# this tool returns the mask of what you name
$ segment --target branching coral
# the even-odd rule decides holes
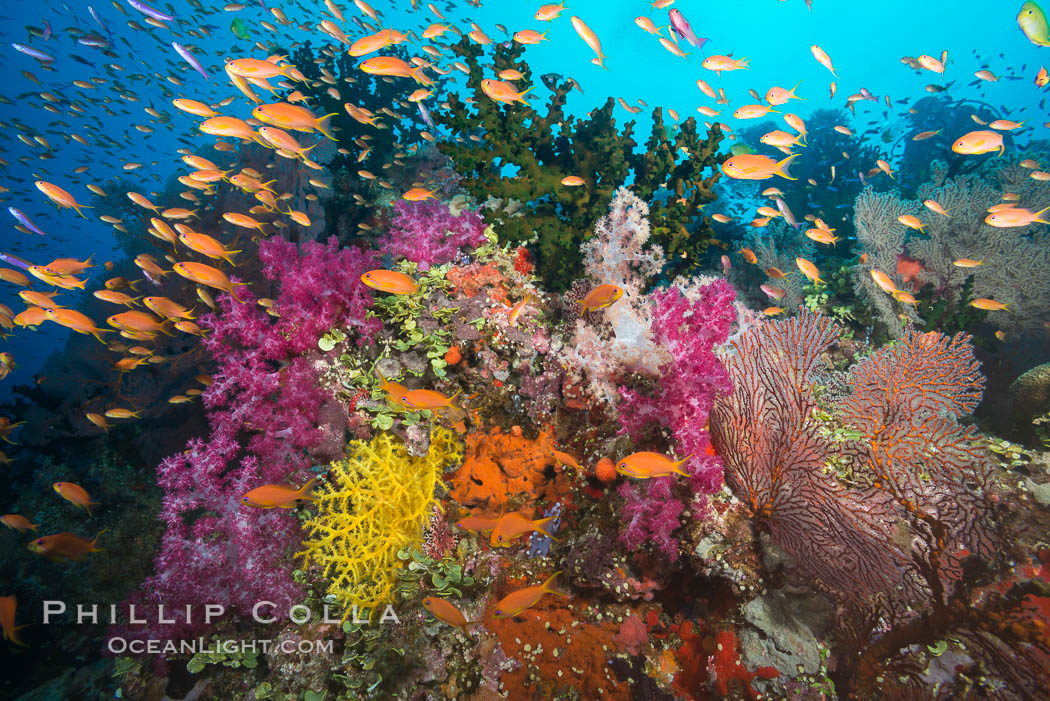
[[[403,564],[396,554],[403,550],[422,547],[425,527],[429,524],[443,470],[459,462],[463,451],[451,431],[437,427],[431,432],[430,449],[424,457],[409,455],[404,445],[389,433],[380,433],[370,441],[354,441],[348,446],[346,459],[331,464],[329,471],[330,481],[316,490],[316,515],[305,523],[304,550],[296,554],[320,568],[322,577],[327,581],[328,591],[349,614],[355,609],[375,611],[378,606],[389,603],[397,581],[396,572]]]
[[[716,166],[725,158],[716,152],[722,135],[716,126],[705,139],[699,136],[695,119],[686,120],[672,139],[665,132],[660,108],[654,111],[654,130],[644,153],[635,154],[634,122],[627,123],[621,133],[612,117],[615,102],[612,98],[582,121],[566,115],[563,109],[574,82],[549,83],[553,93],[544,113],[519,105],[500,106],[483,93],[480,82],[484,76],[480,61],[483,50],[465,37],[452,48],[469,68],[468,86],[473,92],[476,108],[472,112],[457,94],[448,95],[449,108],[435,117],[460,135],[458,142],[446,141],[438,147],[453,160],[464,187],[480,200],[492,196],[524,203],[523,216],[506,219],[500,233],[512,242],[524,242],[536,236],[537,272],[554,288],[565,288],[580,274],[579,244],[589,235],[591,224],[601,215],[614,192],[634,172],[634,188],[642,198],[649,199],[659,192],[668,204],[657,204],[654,213],[654,239],[685,265],[695,265],[713,237],[709,224],[699,217],[700,207],[715,198],[711,189],[720,176]],[[521,59],[522,47],[516,44],[496,45],[494,56],[495,70],[516,69],[525,76],[518,86],[524,90],[533,82],[528,65]],[[569,175],[585,179],[585,187],[564,187],[560,181]],[[468,135],[481,141],[465,141]]]

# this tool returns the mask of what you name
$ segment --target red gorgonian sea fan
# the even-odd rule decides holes
[[[835,685],[841,694],[866,693],[890,677],[902,692],[921,682],[923,667],[905,659],[923,646],[947,638],[966,641],[963,655],[998,677],[1020,698],[1037,690],[1048,690],[1045,673],[1048,645],[1037,623],[1018,608],[1023,587],[997,600],[980,594],[973,577],[963,577],[963,567],[994,571],[1004,542],[993,479],[997,466],[976,430],[958,422],[979,403],[985,382],[967,335],[907,332],[901,341],[884,347],[856,363],[845,378],[840,399],[819,401],[819,383],[835,381],[822,360],[840,336],[840,327],[828,318],[805,310],[798,316],[752,329],[735,342],[726,364],[735,389],[716,401],[710,421],[712,441],[724,461],[726,482],[751,511],[756,532],[764,531],[795,560],[793,574],[822,588],[845,609],[839,619],[839,634],[845,638]],[[1020,667],[1002,660],[1025,660]]]
[[[769,323],[740,337],[727,364],[735,391],[717,402],[711,419],[712,441],[726,462],[726,480],[774,540],[797,560],[799,569],[840,598],[859,604],[877,594],[914,605],[931,597],[942,600],[959,574],[960,552],[988,556],[994,549],[990,480],[993,463],[974,430],[957,422],[977,405],[985,384],[966,334],[909,333],[902,342],[884,347],[855,365],[846,379],[846,394],[830,414],[818,404],[813,389],[825,364],[820,358],[838,341],[840,327],[831,319],[806,311],[792,319]]]

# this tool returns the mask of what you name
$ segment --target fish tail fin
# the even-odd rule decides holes
[[[1039,211],[1034,214],[1033,223],[1037,223],[1050,224],[1050,223],[1042,219],[1041,216],[1048,211],[1050,211],[1050,207],[1046,207]]]
[[[140,278],[139,280],[131,281],[128,282],[128,286],[134,291],[138,292],[139,290],[134,286],[138,283],[141,283],[142,281]]]
[[[160,325],[159,330],[164,334],[168,336],[174,336],[175,334],[171,330],[171,319],[165,319]]]
[[[29,627],[29,624],[22,624],[24,625],[15,626],[12,630],[10,635],[3,636],[12,643],[21,647],[28,647],[28,644],[21,640],[17,635],[17,631]]]
[[[98,334],[108,332],[112,332],[110,329],[104,329],[96,328],[90,332],[98,341],[104,344],[107,342]]]
[[[559,540],[547,529],[546,525],[556,519],[558,516],[550,516],[533,522],[533,526],[535,530],[543,534],[549,538],[556,541]]]
[[[85,267],[93,267],[92,262],[94,254],[93,253],[83,262],[85,263]]]
[[[774,174],[790,180],[796,180],[799,179],[793,176],[788,173],[787,168],[795,158],[801,154],[794,154],[778,162],[777,162]]]
[[[82,204],[77,203],[70,206],[82,217],[87,218],[85,214],[80,210],[83,208],[94,208],[94,207]]]
[[[604,69],[604,70],[608,70],[607,66],[604,65],[604,56],[600,56],[591,60],[591,63],[600,67]]]
[[[336,141],[336,137],[332,134],[329,122],[333,117],[338,115],[340,113],[330,113],[318,118],[316,122],[315,128],[323,135],[331,140]]]
[[[796,99],[803,100],[807,98],[801,98],[794,94],[797,89],[801,86],[803,80],[801,80],[790,90],[790,95]]]
[[[35,532],[37,531],[40,524],[34,524],[30,523],[28,527],[30,529],[34,531]]]
[[[569,594],[552,589],[550,585],[563,571],[559,570],[554,573],[546,580],[542,586],[542,590],[547,593],[548,593],[565,597],[569,597]]]
[[[749,69],[749,59],[746,57],[741,57],[737,62],[738,69],[739,68]]]
[[[229,250],[221,256],[225,261],[231,265],[236,265],[235,261],[232,258],[233,255],[242,252],[241,250]]]
[[[307,499],[312,501],[316,500],[316,496],[312,492],[318,480],[318,477],[313,477],[299,489],[299,496],[296,498]]]
[[[96,535],[92,540],[90,544],[90,552],[101,552],[104,550],[97,547],[97,541],[100,536],[109,529],[103,528]]]

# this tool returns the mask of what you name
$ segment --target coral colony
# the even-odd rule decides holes
[[[951,97],[938,81],[897,126],[863,135],[845,125],[881,99],[862,89],[842,109],[766,119],[795,95],[773,87],[757,109],[756,127],[705,122],[654,106],[648,140],[616,117],[649,107],[611,98],[570,114],[570,100],[595,98],[566,73],[531,74],[524,47],[546,39],[525,29],[494,41],[477,25],[456,35],[438,21],[403,34],[364,1],[311,8],[231,2],[223,12],[267,12],[259,27],[236,16],[230,34],[257,43],[219,68],[197,61],[213,23],[181,29],[175,49],[195,81],[224,73],[251,103],[249,119],[240,100],[174,101],[218,142],[178,151],[189,169],[159,193],[124,179],[93,187],[90,205],[44,180],[36,188],[72,218],[85,207],[120,234],[114,262],[61,256],[44,266],[4,251],[0,279],[19,294],[19,310],[0,303],[0,331],[20,337],[51,321],[75,333],[0,415],[11,540],[0,610],[8,672],[0,690],[4,698],[257,699],[625,699],[1050,699],[1050,227],[1039,217],[1050,202],[1047,141],[1021,146],[990,105]],[[13,48],[49,72],[59,33],[55,17]],[[136,32],[170,31],[176,10],[128,0]],[[668,52],[711,44],[673,7]],[[78,43],[117,57],[112,39],[61,18]],[[315,25],[332,40],[267,45],[283,32]],[[604,62],[603,44],[579,16],[565,17],[587,46]],[[35,242],[48,221],[13,208],[11,215]],[[45,85],[45,104],[75,111],[84,101]],[[745,58],[704,54],[709,71],[743,70]],[[946,59],[924,54],[901,69],[944,73]],[[1019,27],[1049,45],[1045,24],[1022,16]],[[731,98],[701,79],[700,92],[725,109]],[[14,355],[2,352],[0,382],[18,370]],[[811,47],[821,71],[834,68],[824,49]],[[536,8],[555,20],[565,4]]]

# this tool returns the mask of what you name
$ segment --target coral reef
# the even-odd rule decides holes
[[[403,444],[389,433],[380,433],[370,441],[352,441],[347,448],[347,458],[329,465],[329,481],[316,490],[316,513],[304,522],[304,549],[296,554],[318,569],[317,576],[325,581],[328,593],[344,610],[344,619],[356,611],[374,613],[380,605],[390,602],[402,560],[397,553],[423,544],[424,527],[428,525],[443,471],[461,460],[461,448],[453,433],[436,427],[431,433],[428,453],[421,458],[410,455]]]

